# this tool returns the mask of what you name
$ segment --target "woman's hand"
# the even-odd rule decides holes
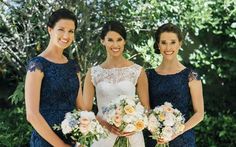
[[[163,140],[165,139],[161,137],[157,138],[157,143],[160,144],[165,144],[172,140],[173,140],[177,137],[183,133],[183,132],[175,134],[171,137],[171,140],[165,141],[167,140]]]
[[[100,116],[96,116],[97,119],[102,126],[106,126],[104,127],[110,132],[116,135],[121,136],[122,134],[122,133],[119,128],[115,127],[116,126],[111,125],[106,121],[101,118]]]
[[[169,142],[163,139],[165,138],[161,137],[158,137],[157,140],[157,144],[165,144]]]

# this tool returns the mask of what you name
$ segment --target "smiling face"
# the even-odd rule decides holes
[[[178,34],[176,34],[172,32],[162,32],[160,36],[160,40],[158,44],[159,49],[161,54],[162,54],[163,58],[167,60],[171,60],[176,58],[179,50],[182,44],[181,40],[180,42],[177,35]]]
[[[118,33],[114,31],[109,31],[104,38],[105,39],[101,39],[101,42],[105,47],[108,55],[116,57],[121,56],[122,56],[122,54],[124,50],[125,43],[126,43],[123,37]]]
[[[57,48],[64,49],[68,47],[72,42],[74,39],[75,24],[73,20],[67,19],[60,19],[55,25],[53,28],[49,27],[48,26],[48,31],[50,35],[50,42]]]

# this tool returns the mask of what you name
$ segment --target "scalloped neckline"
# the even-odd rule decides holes
[[[128,66],[122,67],[115,67],[109,68],[105,68],[100,65],[98,65],[98,67],[104,70],[108,70],[119,69],[125,69],[130,68],[136,65],[135,63],[133,64]]]
[[[187,70],[187,67],[186,67],[180,71],[176,73],[170,74],[162,74],[158,73],[154,68],[154,72],[158,75],[163,76],[172,76],[180,74],[186,70]]]
[[[64,63],[57,63],[50,60],[42,56],[36,56],[40,58],[41,58],[50,63],[58,65],[64,65],[69,63],[69,60],[67,58],[68,61]]]

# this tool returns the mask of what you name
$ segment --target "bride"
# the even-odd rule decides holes
[[[107,55],[106,60],[102,64],[95,66],[88,70],[85,80],[84,87],[84,109],[88,110],[92,110],[94,94],[96,92],[98,111],[97,117],[98,121],[110,131],[109,135],[106,139],[102,139],[96,142],[91,146],[96,147],[102,146],[111,147],[114,145],[117,136],[124,136],[128,137],[132,147],[137,147],[135,146],[143,147],[145,146],[142,132],[136,133],[121,132],[118,128],[109,124],[103,119],[102,114],[102,108],[107,105],[113,100],[117,98],[121,95],[135,96],[136,90],[142,104],[145,108],[149,109],[148,89],[148,84],[146,75],[144,69],[140,66],[124,58],[123,55],[124,47],[126,43],[126,31],[124,27],[120,22],[116,21],[110,21],[104,25],[100,36],[102,45],[104,45],[106,49]]]

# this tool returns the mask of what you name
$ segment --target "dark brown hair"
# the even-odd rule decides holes
[[[176,34],[178,38],[179,41],[182,41],[183,38],[182,33],[180,29],[180,28],[175,25],[171,23],[166,23],[159,27],[155,33],[155,42],[153,47],[154,47],[156,53],[159,54],[160,54],[160,51],[158,46],[160,39],[160,35],[165,32],[171,32]]]

